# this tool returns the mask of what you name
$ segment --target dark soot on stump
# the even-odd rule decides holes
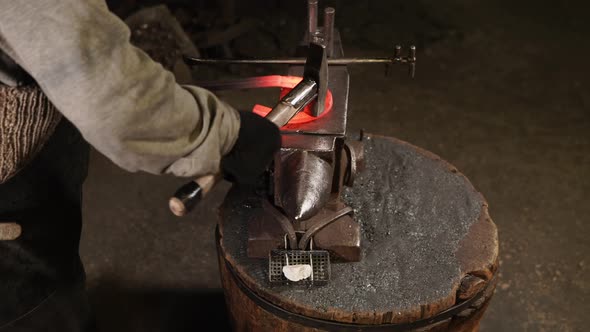
[[[401,311],[432,302],[449,295],[460,278],[460,267],[454,255],[462,238],[467,232],[471,224],[478,220],[483,202],[481,197],[464,177],[451,171],[444,162],[429,158],[411,146],[398,141],[368,136],[365,141],[366,169],[356,180],[354,188],[349,188],[345,191],[344,200],[355,209],[355,218],[361,225],[363,258],[361,262],[332,264],[332,281],[326,286],[308,289],[283,287],[271,288],[267,281],[268,261],[263,259],[251,259],[246,256],[247,230],[246,221],[253,208],[245,194],[232,189],[223,205],[223,243],[227,252],[261,287],[295,303],[323,310],[333,308],[348,312],[376,312]]]

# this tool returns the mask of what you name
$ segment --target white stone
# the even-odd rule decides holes
[[[312,273],[312,266],[308,264],[301,264],[299,265],[288,265],[283,267],[283,273],[287,279],[291,281],[296,282],[310,277]]]

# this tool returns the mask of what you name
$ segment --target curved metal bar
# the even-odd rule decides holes
[[[352,212],[353,212],[353,208],[347,206],[330,214],[324,219],[316,223],[309,228],[304,234],[301,238],[299,242],[299,249],[304,251],[313,235],[316,234],[320,230],[333,222],[339,218]]]

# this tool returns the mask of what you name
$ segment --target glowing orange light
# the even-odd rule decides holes
[[[311,111],[314,106],[315,102],[311,103],[290,120],[288,124],[301,124],[308,123],[324,116],[331,111],[333,104],[333,99],[331,91],[328,90],[326,96],[324,112],[320,116],[316,117],[311,115]],[[274,87],[282,87],[280,98],[284,97],[287,93],[301,81],[303,77],[291,76],[281,76],[272,81]],[[263,117],[267,115],[272,109],[269,107],[256,104],[253,109],[253,112]]]

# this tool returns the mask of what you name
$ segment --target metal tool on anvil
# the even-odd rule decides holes
[[[366,63],[406,64],[412,77],[415,71],[416,51],[412,45],[408,56],[401,56],[401,47],[396,45],[393,58],[344,58],[340,34],[334,27],[335,9],[329,8],[324,9],[324,27],[317,27],[317,0],[308,0],[309,27],[295,57],[286,59],[201,59],[185,56],[187,64],[288,64],[288,76],[275,75],[196,83],[209,90],[259,88],[278,86],[292,90],[283,90],[279,102],[267,112],[257,105],[253,111],[270,119],[281,128],[282,142],[281,150],[275,154],[273,165],[267,174],[267,192],[252,193],[250,213],[247,219],[248,230],[247,253],[250,258],[269,258],[269,282],[283,284],[325,284],[330,277],[330,261],[352,262],[361,260],[360,225],[354,218],[354,211],[341,198],[345,186],[353,187],[355,177],[364,167],[363,135],[357,140],[347,138],[346,131],[348,110],[349,80],[348,65]],[[199,179],[203,185],[188,184],[172,198],[170,206],[177,215],[183,215],[193,206],[205,186],[209,189],[219,176]],[[288,82],[298,77],[300,81],[295,86]]]
[[[280,64],[295,65],[306,64],[303,80],[274,107],[272,114],[267,115],[269,119],[280,127],[286,125],[299,112],[312,101],[317,98],[311,115],[317,117],[323,113],[327,94],[328,66],[336,65],[385,63],[389,65],[399,63],[409,65],[409,74],[412,78],[415,74],[416,50],[414,46],[410,47],[409,56],[401,56],[401,46],[396,45],[393,58],[337,58],[329,59],[325,56],[327,52],[324,47],[313,42],[309,48],[308,58],[268,59],[202,59],[189,56],[184,56],[187,63],[192,65],[205,64]],[[170,209],[176,216],[184,216],[193,209],[196,205],[221,179],[220,174],[204,176],[188,183],[178,189],[169,202]],[[220,81],[199,82],[198,86],[212,90],[263,88],[277,86],[276,79],[270,76]]]
[[[323,113],[327,91],[327,87],[328,73],[327,69],[325,48],[322,44],[310,43],[308,56],[305,65],[304,75],[302,81],[293,88],[288,94],[284,96],[274,108],[265,117],[280,128],[284,126],[298,113],[307,105],[316,100],[313,113],[315,117]],[[207,175],[187,183],[179,188],[169,201],[170,210],[177,216],[183,216],[195,207],[198,202],[222,179],[222,175],[217,174],[213,175]]]

